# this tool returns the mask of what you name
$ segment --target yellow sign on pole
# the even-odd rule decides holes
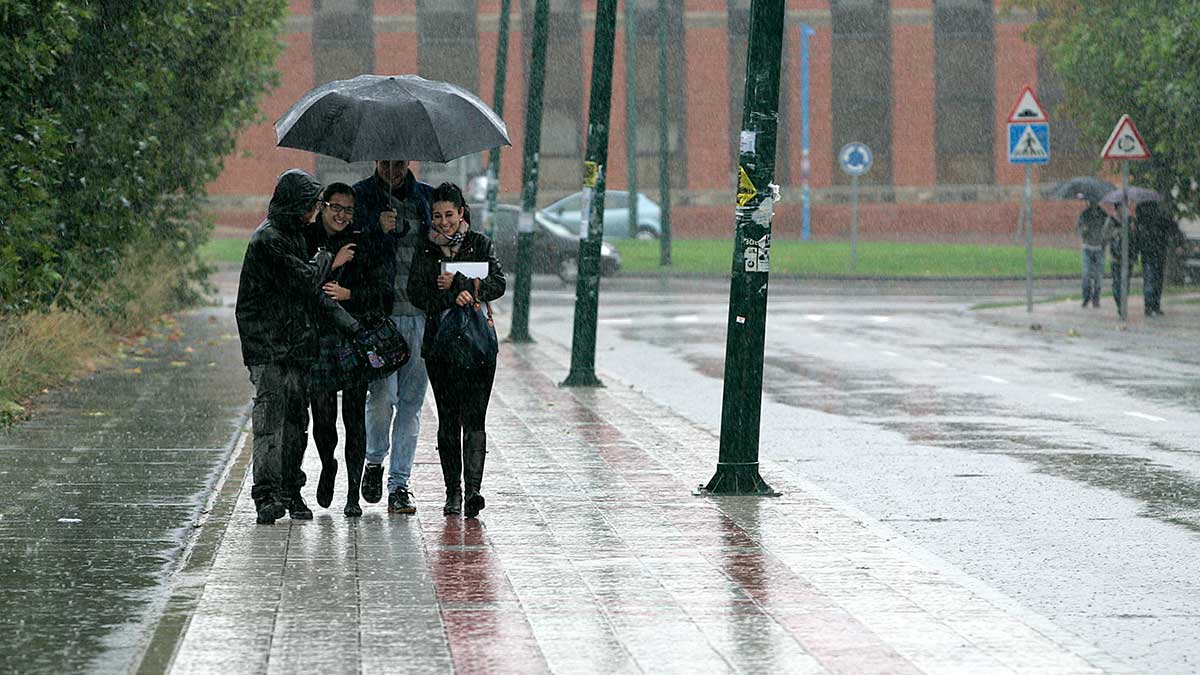
[[[594,189],[597,183],[599,172],[599,168],[598,163],[591,161],[584,161],[584,187]]]
[[[746,206],[758,193],[756,188],[749,177],[744,167],[739,166],[739,175],[737,193],[737,204],[742,207]]]

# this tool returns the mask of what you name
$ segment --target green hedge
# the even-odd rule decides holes
[[[281,48],[277,36],[288,5],[284,0],[92,0],[34,1],[0,0],[0,75],[5,83],[0,115],[0,301],[0,316],[53,306],[96,310],[97,294],[120,266],[168,255],[194,276],[202,272],[197,252],[210,227],[197,217],[204,186],[220,174],[222,158],[232,152],[238,131],[257,118],[258,99],[278,79],[273,65]]]

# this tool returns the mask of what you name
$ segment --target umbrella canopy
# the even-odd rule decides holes
[[[352,79],[329,82],[312,89],[298,100],[275,124],[278,146],[311,151],[350,161],[390,159],[446,162],[465,155],[511,144],[504,123],[492,109],[470,92],[449,83],[428,80],[412,75],[388,76],[362,75]]]
[[[1059,183],[1049,190],[1048,195],[1054,198],[1071,200],[1072,199],[1082,200],[1092,203],[1098,203],[1111,191],[1117,186],[1092,176],[1078,176]]]
[[[1128,201],[1136,203],[1161,201],[1161,195],[1152,189],[1130,186],[1125,190],[1128,195]],[[1122,190],[1118,188],[1107,193],[1102,199],[1102,203],[1115,204],[1121,203],[1123,199],[1122,194]]]

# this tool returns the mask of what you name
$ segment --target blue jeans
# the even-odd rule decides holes
[[[1090,248],[1084,247],[1082,251],[1082,279],[1083,301],[1098,302],[1101,288],[1104,257],[1105,253],[1102,248]]]
[[[425,316],[391,316],[392,320],[409,345],[412,355],[408,363],[393,374],[370,383],[366,405],[367,448],[366,461],[370,464],[382,464],[390,449],[390,461],[387,489],[389,493],[402,487],[407,489],[414,460],[420,426],[420,416],[428,382],[425,364],[420,354],[425,324]]]

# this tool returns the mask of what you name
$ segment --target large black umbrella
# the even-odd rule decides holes
[[[1091,176],[1079,176],[1059,183],[1049,190],[1049,196],[1060,199],[1070,200],[1074,199],[1086,201],[1090,203],[1099,203],[1103,197],[1116,187],[1112,184]]]
[[[362,75],[352,79],[335,81],[318,86],[304,95],[275,123],[277,145],[320,153],[349,161],[390,159],[444,162],[469,154],[511,144],[504,123],[492,109],[470,92],[449,83],[428,80],[412,75],[386,76]]]

